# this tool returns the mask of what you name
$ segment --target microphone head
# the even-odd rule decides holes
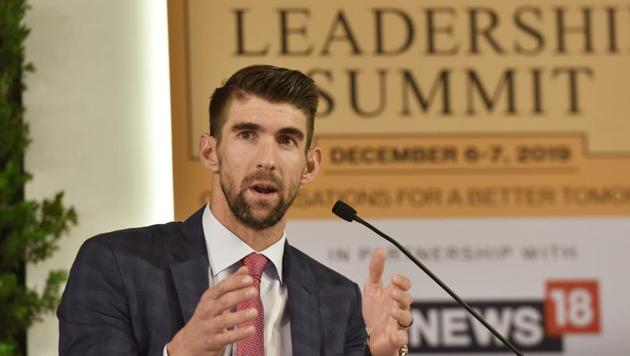
[[[356,210],[354,209],[343,201],[338,200],[334,205],[332,209],[332,212],[339,217],[349,222],[353,221],[356,215]]]

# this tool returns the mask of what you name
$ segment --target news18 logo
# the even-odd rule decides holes
[[[580,334],[592,333],[596,334],[600,332],[600,314],[598,286],[597,281],[582,281],[549,281],[546,283],[545,298],[545,329],[549,335],[560,335],[572,333],[582,333]]]
[[[545,295],[543,300],[489,300],[468,302],[483,318],[522,351],[544,351],[559,352],[563,350],[564,335],[576,333],[583,334],[599,334],[601,327],[598,282],[594,280],[548,280],[545,285]],[[506,352],[506,348],[479,322],[467,313],[464,308],[453,302],[416,302],[411,305],[415,323],[409,328],[409,348],[411,353],[493,353]]]

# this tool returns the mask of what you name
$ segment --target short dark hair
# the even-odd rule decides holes
[[[314,124],[319,98],[319,92],[315,83],[312,79],[299,71],[268,65],[253,65],[241,69],[235,73],[220,87],[216,88],[211,98],[209,107],[210,125],[210,135],[220,140],[223,126],[226,121],[225,110],[233,98],[242,98],[248,95],[254,95],[274,103],[287,103],[293,105],[305,114],[307,120],[306,149],[310,147],[314,129]]]

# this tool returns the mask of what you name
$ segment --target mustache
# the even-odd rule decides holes
[[[267,181],[271,182],[275,185],[277,190],[280,191],[284,189],[284,185],[282,181],[276,176],[272,173],[268,171],[257,171],[250,175],[246,176],[243,180],[241,185],[241,189],[246,189],[253,183],[257,181]]]

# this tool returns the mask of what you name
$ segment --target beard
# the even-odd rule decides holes
[[[285,187],[282,181],[270,172],[264,171],[257,171],[257,172],[244,178],[239,188],[236,188],[235,182],[227,177],[221,177],[221,187],[229,207],[233,214],[246,226],[255,230],[262,230],[273,226],[281,220],[297,195],[298,188],[297,184],[290,184],[287,191],[287,200],[284,195]],[[275,185],[277,192],[279,198],[275,204],[267,201],[261,201],[250,203],[246,201],[245,194],[251,184],[256,181],[270,181]],[[261,208],[270,211],[265,215],[257,219],[253,212],[254,208]]]

